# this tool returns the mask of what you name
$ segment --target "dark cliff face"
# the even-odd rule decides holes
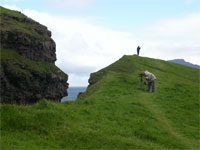
[[[2,29],[1,30],[1,46],[5,48],[13,49],[23,56],[24,56],[33,60],[41,60],[50,62],[54,63],[56,60],[56,53],[55,55],[56,47],[55,43],[51,38],[51,32],[44,26],[28,18],[22,14],[21,13],[18,17],[6,14],[6,11],[4,11],[0,14],[1,16],[1,20],[0,25]]]
[[[68,81],[68,76],[57,67],[55,66],[56,56],[56,47],[55,43],[51,38],[51,32],[44,26],[25,16],[19,12],[9,10],[1,7],[0,19],[1,43],[1,67],[0,71],[1,77],[1,103],[22,104],[31,104],[35,103],[41,99],[41,98],[45,98],[56,101],[60,101],[62,97],[67,96]]]
[[[21,55],[27,58],[29,58],[33,60],[41,60],[50,62],[54,63],[56,60],[56,56],[55,52],[56,48],[55,42],[51,39],[46,40],[42,41],[39,39],[31,35],[25,33],[13,31],[2,31],[1,34],[1,42],[2,47],[15,50]]]

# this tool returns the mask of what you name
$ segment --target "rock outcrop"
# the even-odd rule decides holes
[[[26,33],[13,31],[2,31],[1,34],[1,46],[5,48],[12,49],[16,50],[19,54],[25,57],[33,60],[46,61],[54,63],[56,60],[56,56],[55,52],[56,48],[55,42],[51,39],[41,40],[36,37]]]
[[[56,56],[56,46],[55,42],[51,39],[51,32],[44,26],[20,13],[21,12],[13,11],[1,7],[0,19],[1,43],[1,67],[0,71],[1,77],[1,103],[20,104],[31,104],[35,103],[41,99],[44,98],[56,101],[60,101],[62,97],[67,96],[68,81],[68,76],[57,67],[55,66]]]

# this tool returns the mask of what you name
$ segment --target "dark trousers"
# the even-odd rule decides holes
[[[137,54],[139,57],[139,50],[137,50]]]
[[[151,81],[148,81],[147,89],[148,88],[147,90],[149,93],[152,86],[152,92],[155,92],[155,80]]]

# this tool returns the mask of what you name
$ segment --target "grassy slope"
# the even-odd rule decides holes
[[[86,92],[78,100],[74,102],[54,103],[49,101],[43,100],[38,104],[30,106],[1,105],[1,144],[2,148],[13,148],[17,149],[28,148],[50,148],[54,149],[59,148],[86,149],[90,148],[103,149],[190,149],[194,150],[199,148],[199,79],[199,70],[184,66],[164,61],[135,56],[124,56],[121,60],[98,72],[92,75],[95,78],[101,79],[97,83],[89,87]],[[156,75],[157,79],[156,84],[156,94],[148,93],[144,91],[145,87],[141,89],[138,74],[144,70],[148,70]]]
[[[0,6],[0,22],[1,26],[0,31],[11,31],[25,33],[35,37],[41,40],[50,40],[50,37],[47,35],[42,35],[35,31],[38,27],[38,23],[33,20],[30,18],[29,18],[20,12],[8,9],[5,8]],[[15,17],[18,18],[22,20],[24,20],[24,22],[18,21],[11,17]]]

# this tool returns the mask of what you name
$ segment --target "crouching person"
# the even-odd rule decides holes
[[[150,72],[146,71],[142,72],[141,75],[145,77],[145,78],[148,82],[147,86],[147,90],[149,93],[151,88],[152,88],[152,92],[155,92],[155,82],[156,78],[154,74]]]

